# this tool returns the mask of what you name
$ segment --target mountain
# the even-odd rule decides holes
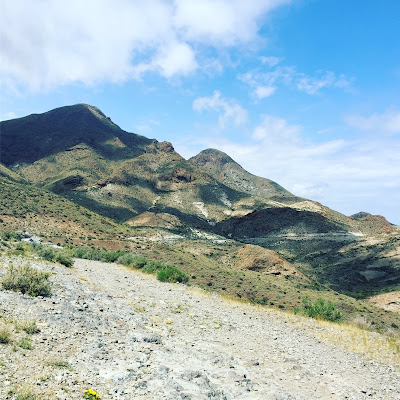
[[[301,306],[300,288],[303,295],[332,298],[334,291],[361,298],[400,288],[400,232],[383,217],[361,213],[348,217],[317,202],[295,196],[274,181],[250,174],[228,155],[215,149],[208,149],[187,160],[178,154],[170,142],[161,142],[122,130],[95,106],[79,104],[0,123],[0,230],[26,230],[63,244],[86,245],[113,250],[128,250],[183,268],[194,284],[239,297],[244,297],[256,302],[287,308]],[[346,305],[354,304],[346,298]]]
[[[275,200],[286,203],[305,200],[295,196],[286,190],[274,181],[251,174],[245,170],[227,154],[215,149],[206,149],[188,160],[191,164],[195,165],[210,175],[218,181],[235,190],[247,193],[256,198]]]
[[[354,214],[350,216],[351,218],[358,219],[362,219],[364,218],[369,217],[373,214],[371,214],[367,212],[361,211],[359,212]]]
[[[203,166],[199,167],[199,158],[188,161],[181,157],[167,141],[162,143],[122,130],[97,108],[86,104],[80,104],[73,106],[63,107],[41,114],[35,114],[25,117],[0,123],[2,143],[0,157],[5,166],[35,186],[44,187],[98,213],[116,220],[136,225],[142,221],[141,214],[147,212],[170,214],[191,225],[204,228],[233,215],[244,215],[250,211],[267,205],[265,200],[271,198],[285,202],[298,199],[277,184],[266,179],[256,177],[248,173],[232,160],[230,170],[237,171],[230,175],[233,179],[222,179]],[[253,191],[239,183],[242,176],[254,187]]]
[[[78,146],[95,151],[99,157],[116,160],[121,160],[133,157],[143,152],[143,147],[153,142],[145,137],[125,132],[116,125],[97,108],[86,104],[80,104],[71,106],[61,107],[42,114],[34,114],[21,118],[0,122],[1,138],[0,161],[8,167],[23,164],[31,164],[37,161],[68,150],[77,149]]]

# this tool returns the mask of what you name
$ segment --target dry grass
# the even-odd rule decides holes
[[[336,346],[359,354],[370,360],[386,364],[394,364],[400,372],[400,335],[392,332],[385,334],[380,334],[376,332],[372,332],[364,329],[354,323],[341,323],[339,324],[321,320],[316,320],[317,325],[324,329],[320,330],[313,330],[314,335],[326,340]]]

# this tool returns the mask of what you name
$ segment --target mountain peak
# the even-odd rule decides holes
[[[222,166],[226,164],[231,163],[238,165],[230,156],[223,152],[219,150],[213,148],[209,148],[202,151],[195,156],[189,159],[189,163],[190,162],[198,166],[203,167],[210,162],[214,166]]]
[[[366,218],[371,216],[373,215],[367,212],[361,211],[359,212],[354,214],[350,216],[350,218],[357,219],[361,219]]]
[[[230,188],[241,192],[250,193],[254,196],[266,199],[276,198],[282,201],[290,200],[291,201],[296,201],[299,199],[275,182],[268,179],[256,176],[248,172],[240,165],[225,153],[216,149],[210,148],[200,152],[200,153],[189,159],[189,162],[201,169]]]
[[[0,160],[6,167],[18,163],[32,163],[40,159],[69,149],[79,144],[84,143],[97,151],[104,156],[120,157],[125,158],[142,152],[143,147],[150,144],[152,140],[124,131],[117,125],[98,108],[87,104],[78,104],[62,107],[40,114],[32,114],[21,118],[0,122],[0,126],[2,145],[0,149]],[[112,144],[117,140],[124,144],[128,151],[121,151],[119,147]]]

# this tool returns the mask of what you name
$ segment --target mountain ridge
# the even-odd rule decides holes
[[[46,113],[0,123],[2,144],[1,154],[8,156],[8,164],[0,166],[0,230],[29,231],[61,245],[90,246],[101,249],[128,251],[181,268],[194,284],[233,296],[245,298],[257,303],[288,309],[301,306],[301,294],[315,300],[319,297],[332,300],[337,293],[362,299],[388,291],[400,290],[399,231],[380,216],[348,217],[317,202],[293,195],[274,181],[250,174],[228,155],[216,149],[207,149],[187,160],[177,153],[171,143],[158,141],[123,131],[96,107],[81,104],[60,108]],[[380,329],[396,319],[373,309],[373,318]],[[360,309],[349,297],[344,297],[343,306],[349,310],[348,319]]]

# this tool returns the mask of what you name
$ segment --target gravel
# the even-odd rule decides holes
[[[394,365],[380,364],[316,338],[311,330],[322,329],[311,321],[269,309],[242,304],[183,285],[162,283],[154,278],[118,265],[86,260],[76,260],[73,269],[34,261],[30,263],[35,267],[52,272],[53,294],[48,298],[33,298],[9,291],[0,291],[0,323],[13,327],[16,320],[36,319],[41,332],[31,336],[32,350],[23,350],[17,346],[17,340],[27,334],[13,330],[13,344],[0,344],[0,399],[14,399],[17,391],[26,386],[41,399],[82,399],[84,389],[93,388],[104,399],[256,399],[287,400],[331,399],[400,399],[400,374]],[[1,259],[0,276],[5,273],[7,265],[25,262],[23,258]]]

